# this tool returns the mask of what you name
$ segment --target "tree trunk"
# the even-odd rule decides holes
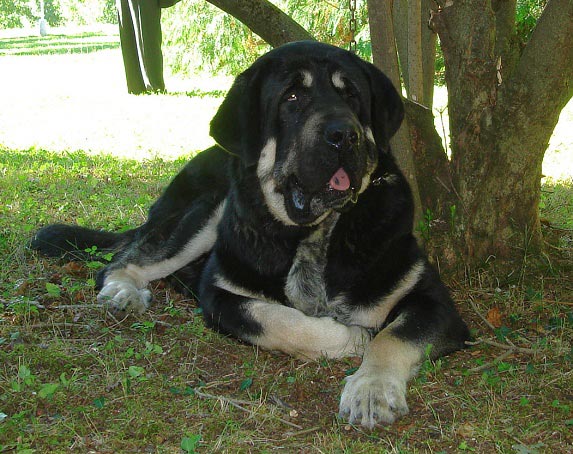
[[[408,97],[410,92],[409,82],[408,49],[409,42],[408,35],[408,0],[394,0],[390,2],[391,7],[393,27],[396,44],[400,66],[400,70],[403,78],[404,87]],[[371,34],[372,42],[372,46],[374,46],[374,39]],[[370,5],[369,7],[369,15],[370,13]],[[372,19],[370,21],[372,25]]]
[[[422,53],[422,32],[421,27],[422,5],[420,0],[408,1],[408,52],[407,56],[408,72],[408,97],[417,103],[424,104],[423,64]]]
[[[452,180],[458,200],[459,227],[466,260],[476,265],[493,256],[506,261],[523,258],[525,253],[539,251],[541,244],[538,205],[540,194],[541,165],[544,153],[560,112],[573,93],[573,42],[570,38],[573,32],[573,3],[569,0],[550,0],[530,40],[518,61],[513,64],[510,56],[507,74],[498,71],[499,54],[513,55],[510,45],[511,35],[503,25],[503,11],[494,11],[491,0],[447,2],[434,16],[433,25],[439,33],[446,63],[446,80],[448,87],[452,158],[451,163]]]
[[[375,65],[388,76],[398,91],[401,92],[401,81],[397,55],[393,24],[391,3],[385,0],[368,0],[368,9],[373,59]],[[417,176],[412,147],[410,140],[410,131],[407,117],[400,128],[391,141],[392,150],[401,169],[407,178],[413,193],[415,208],[415,223],[417,224],[421,217],[422,210],[417,180]]]
[[[433,105],[436,47],[437,35],[429,26],[429,22],[433,8],[435,8],[435,2],[432,0],[421,0],[421,32],[423,83],[423,96],[420,103],[432,110]]]
[[[420,0],[416,1],[402,0],[393,0],[392,5],[392,11],[393,25],[400,64],[401,73],[408,98],[431,109],[433,105],[434,82],[436,47],[436,35],[428,25],[431,10],[435,7],[433,0]],[[409,52],[409,49],[414,49],[414,52]]]
[[[207,0],[212,4],[217,7],[230,14],[239,20],[273,47],[277,47],[288,42],[303,40],[314,40],[314,37],[295,21],[267,0]]]

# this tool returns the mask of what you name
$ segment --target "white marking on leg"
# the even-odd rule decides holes
[[[255,336],[250,336],[246,340],[265,349],[272,350],[279,350],[294,356],[310,359],[314,359],[324,356],[331,358],[337,358],[362,354],[369,339],[369,335],[366,329],[356,326],[346,326],[329,317],[309,317],[296,309],[281,305],[254,300],[247,304],[246,309],[251,317],[262,326],[262,334]]]
[[[125,271],[137,278],[141,288],[151,281],[165,277],[180,269],[209,251],[213,246],[217,238],[217,226],[222,217],[224,209],[225,202],[222,202],[213,212],[202,228],[193,236],[177,254],[170,258],[145,266],[140,266],[133,264],[128,264]]]
[[[383,296],[376,304],[367,308],[362,308],[354,310],[350,313],[350,318],[349,323],[371,328],[377,328],[383,325],[388,315],[398,302],[408,294],[418,283],[425,268],[425,262],[421,260],[413,265],[409,270],[387,295]]]
[[[276,156],[276,139],[270,138],[262,149],[257,166],[257,173],[266,205],[270,212],[276,220],[286,225],[297,225],[289,217],[287,213],[283,196],[276,191],[276,183],[274,179],[273,174]]]
[[[138,314],[142,314],[148,307],[152,299],[152,295],[149,289],[138,287],[141,283],[138,281],[129,273],[124,269],[111,271],[105,280],[105,284],[97,296],[97,301],[101,304],[108,306],[113,311],[130,312]]]
[[[373,339],[367,346],[362,365],[355,374],[348,378],[341,396],[340,410],[339,415],[352,423],[358,423],[369,428],[379,423],[391,423],[409,412],[406,400],[407,383],[416,373],[423,357],[423,349],[419,346],[407,341],[402,340],[393,335],[390,330],[403,322],[399,317]]]
[[[103,286],[97,298],[100,303],[108,304],[115,310],[142,313],[147,309],[151,300],[151,293],[145,288],[149,282],[169,275],[208,252],[216,241],[217,235],[217,226],[223,214],[225,202],[222,202],[213,212],[201,230],[199,230],[175,256],[150,265],[142,266],[128,263],[125,268],[113,270],[106,276]]]
[[[332,75],[332,82],[334,86],[335,87],[342,90],[346,87],[346,85],[343,79],[342,73],[339,71],[335,71]]]

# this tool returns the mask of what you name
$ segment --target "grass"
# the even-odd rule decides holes
[[[94,277],[100,263],[69,263],[42,259],[25,248],[35,228],[57,220],[110,229],[122,229],[141,223],[146,210],[172,176],[195,151],[207,145],[207,121],[219,98],[189,98],[185,92],[217,94],[211,80],[178,81],[168,77],[168,84],[181,86],[180,95],[127,97],[117,49],[79,55],[0,56],[12,73],[0,72],[0,98],[7,99],[11,108],[0,113],[0,452],[46,452],[214,452],[405,453],[499,453],[571,452],[573,444],[573,285],[571,281],[573,187],[565,174],[547,172],[541,210],[551,266],[515,286],[502,286],[488,273],[472,275],[462,282],[449,282],[458,305],[474,331],[476,346],[424,365],[408,391],[410,414],[393,425],[366,431],[337,420],[336,411],[344,377],[358,365],[358,360],[303,362],[236,342],[206,329],[195,301],[184,298],[163,281],[153,283],[154,306],[142,317],[117,321],[95,304]],[[551,143],[561,172],[572,163],[567,127]],[[34,85],[39,69],[43,70],[40,87]]]
[[[0,56],[13,55],[51,55],[58,54],[89,53],[102,50],[119,48],[119,43],[117,38],[106,33],[100,32],[85,32],[72,35],[64,34],[51,34],[44,36],[31,36],[23,37],[5,38],[0,41]]]

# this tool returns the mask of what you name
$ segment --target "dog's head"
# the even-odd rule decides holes
[[[288,225],[310,225],[318,222],[334,209],[340,209],[352,202],[367,188],[371,175],[376,168],[379,154],[389,151],[389,140],[399,127],[403,117],[403,106],[400,97],[387,77],[373,66],[347,51],[331,46],[314,42],[298,42],[284,45],[263,56],[237,78],[211,124],[211,134],[220,146],[239,157],[242,168],[255,168],[266,204],[276,219]]]

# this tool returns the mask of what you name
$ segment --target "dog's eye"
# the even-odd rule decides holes
[[[353,86],[349,84],[350,85],[346,85],[342,91],[342,95],[347,98],[354,98],[358,96],[358,92],[357,91]]]
[[[289,102],[294,102],[298,100],[298,98],[297,94],[293,92],[293,93],[288,94],[285,98],[286,101]]]
[[[354,89],[350,88],[344,91],[346,92],[344,93],[347,98],[353,98],[357,97],[357,93]]]

